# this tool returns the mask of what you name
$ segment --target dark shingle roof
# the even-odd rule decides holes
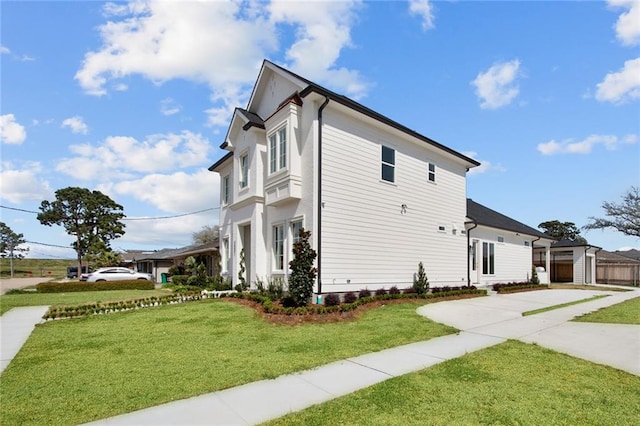
[[[467,217],[477,224],[528,235],[552,240],[553,238],[531,227],[486,207],[476,202],[471,199],[467,199]]]
[[[632,259],[636,260],[640,260],[640,250],[635,249],[631,249],[629,250],[616,250],[615,253],[622,256]]]
[[[640,264],[640,260],[629,257],[623,255],[624,251],[611,252],[604,250],[600,250],[597,254],[597,263],[605,263],[628,264]]]
[[[243,127],[244,131],[252,127],[257,127],[263,129],[265,128],[264,120],[258,115],[254,113],[244,109],[240,108],[235,109],[242,115],[243,115],[247,122]]]
[[[602,249],[599,247],[584,241],[579,241],[566,239],[562,239],[551,244],[552,249],[553,248],[559,248],[582,247],[586,247],[597,248]]]

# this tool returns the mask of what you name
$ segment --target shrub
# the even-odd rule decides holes
[[[397,286],[392,286],[389,290],[389,294],[396,295],[394,294],[399,294],[401,293]]]
[[[375,295],[378,296],[382,296],[387,294],[387,290],[383,288],[382,288],[375,290]]]
[[[413,294],[417,293],[415,288],[413,287],[409,287],[402,290],[402,293],[407,294]]]
[[[147,280],[125,280],[121,281],[112,281],[88,282],[84,281],[78,282],[47,282],[41,283],[36,286],[37,291],[41,293],[77,292],[84,291],[125,290],[123,289],[151,290],[155,288],[155,283]]]
[[[187,285],[187,280],[188,282],[189,276],[187,275],[174,275],[171,277],[171,281],[173,284],[180,285]]]
[[[344,303],[355,303],[358,298],[356,294],[352,292],[349,292],[345,294],[343,300],[344,298]]]
[[[294,259],[289,263],[291,270],[289,278],[289,292],[296,306],[303,306],[307,304],[311,298],[313,293],[313,285],[315,281],[317,270],[313,265],[317,255],[316,251],[312,249],[309,240],[311,233],[301,228],[298,242],[294,243],[293,250]]]
[[[273,301],[281,299],[284,295],[285,291],[284,289],[285,285],[284,284],[285,282],[283,277],[273,277],[268,283],[266,294],[269,299]]]
[[[282,306],[286,308],[292,308],[296,306],[296,303],[293,297],[289,296],[289,295],[282,298],[281,301]]]
[[[358,298],[361,299],[369,297],[371,297],[371,291],[365,288],[366,289],[361,289],[358,294]]]
[[[324,302],[325,306],[336,306],[340,304],[340,298],[338,294],[334,293],[330,293],[326,295],[325,300]]]
[[[424,294],[428,292],[429,288],[429,284],[424,268],[423,263],[419,261],[418,268],[418,272],[414,278],[413,287],[418,294]]]

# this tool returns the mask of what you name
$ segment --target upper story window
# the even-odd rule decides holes
[[[383,145],[381,152],[381,176],[382,180],[389,182],[395,182],[395,150]]]
[[[431,163],[429,163],[428,166],[428,180],[431,182],[435,182],[436,180],[436,168],[435,164]]]
[[[230,175],[224,175],[222,179],[222,199],[224,204],[228,204],[231,200]]]
[[[287,164],[287,134],[286,127],[283,127],[268,137],[269,143],[269,172],[274,173],[279,170],[286,168]]]
[[[243,154],[240,158],[240,173],[239,186],[241,189],[248,187],[249,169],[249,159],[248,154]]]

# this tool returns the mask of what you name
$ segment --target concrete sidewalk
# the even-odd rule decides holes
[[[272,380],[266,380],[138,411],[91,423],[95,425],[182,425],[186,424],[233,425],[251,425],[270,420],[355,391],[397,376],[421,370],[444,361],[515,338],[545,346],[640,375],[639,354],[638,350],[640,326],[622,326],[606,324],[566,323],[573,317],[639,296],[639,290],[624,293],[581,290],[550,290],[437,303],[421,307],[417,312],[432,319],[462,329],[460,333],[363,355]],[[523,318],[522,312],[584,299],[604,293],[610,297]]]
[[[30,307],[13,308],[0,317],[0,373],[5,369],[17,354],[28,338],[37,324],[42,321],[42,316],[48,311],[48,306],[36,306]]]

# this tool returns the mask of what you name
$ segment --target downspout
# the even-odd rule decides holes
[[[471,248],[470,239],[470,231],[478,227],[478,226],[477,222],[473,221],[465,222],[465,225],[473,223],[471,224],[475,225],[471,228],[467,229],[467,261],[466,259],[467,267],[467,286],[470,287],[471,285],[471,281],[470,274],[471,272],[469,259],[470,261],[470,252]],[[476,255],[474,252],[474,256]]]
[[[535,267],[535,261],[534,246],[535,242],[541,239],[541,237],[537,237],[534,241],[533,239],[531,243],[532,257],[532,269],[536,268]],[[531,275],[531,280],[533,277],[533,271],[530,271]]]
[[[322,202],[322,129],[323,119],[322,112],[329,102],[329,97],[325,95],[325,99],[319,108],[317,117],[318,123],[318,162],[317,167],[318,171],[317,192],[317,233],[316,237],[317,241],[317,269],[318,295],[322,295],[322,281],[321,277],[322,253],[322,207],[323,209]]]

